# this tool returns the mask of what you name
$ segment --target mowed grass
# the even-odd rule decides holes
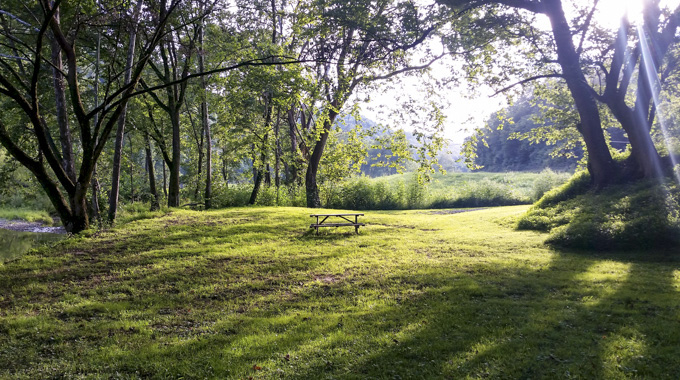
[[[87,238],[71,239],[0,267],[0,378],[201,378],[260,379],[281,378],[404,379],[471,378],[676,378],[680,370],[680,265],[674,252],[648,252],[601,255],[551,250],[543,244],[546,234],[514,230],[512,222],[527,209],[526,205],[453,214],[448,211],[369,212],[359,236],[350,229],[330,229],[317,236],[308,227],[310,210],[290,208],[248,208],[206,212],[174,211],[160,218],[139,220]]]

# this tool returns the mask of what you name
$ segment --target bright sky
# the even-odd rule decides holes
[[[449,102],[444,109],[447,117],[446,126],[446,136],[455,144],[460,144],[475,128],[482,127],[492,113],[502,108],[506,105],[505,99],[502,95],[490,97],[494,92],[489,87],[477,87],[474,94],[469,94],[466,84],[459,88],[441,95]],[[400,96],[417,100],[423,99],[424,95],[417,80],[413,78],[403,78],[396,89],[385,90],[370,94],[371,102],[366,106],[362,106],[362,113],[376,122],[390,124],[389,110],[400,105],[396,98]],[[599,0],[598,11],[595,16],[601,25],[614,29],[618,27],[620,20],[627,12],[631,21],[635,22],[640,20],[643,0]],[[438,78],[445,78],[449,73],[449,69],[442,65],[433,66],[433,75]],[[667,7],[674,9],[680,4],[680,0],[661,0],[662,8]],[[564,0],[565,10],[569,13],[569,4],[580,3],[585,0]],[[404,128],[407,132],[414,128],[407,125],[396,125],[392,122],[391,126]],[[546,17],[546,26],[550,27]]]

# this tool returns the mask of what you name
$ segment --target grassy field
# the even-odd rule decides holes
[[[449,211],[369,212],[359,236],[346,229],[329,230],[316,237],[309,228],[309,210],[290,208],[249,208],[206,212],[174,211],[154,219],[138,220],[86,238],[71,239],[0,267],[0,378],[205,378],[258,379],[281,378],[403,379],[470,378],[676,378],[680,370],[680,263],[672,251],[600,255],[552,250],[543,244],[546,234],[514,230],[512,222],[527,209],[526,205],[453,214]]]
[[[53,219],[49,215],[47,211],[43,210],[34,210],[30,209],[18,208],[0,207],[0,219],[15,220],[24,220],[30,222],[37,222],[49,225],[53,224]]]
[[[425,203],[437,208],[460,207],[470,207],[476,204],[485,205],[505,205],[528,204],[535,202],[547,191],[564,183],[571,177],[572,173],[556,172],[549,170],[545,170],[539,173],[535,172],[515,172],[499,173],[479,172],[435,174],[432,181],[428,185]],[[413,173],[376,178],[374,181],[384,181],[394,188],[399,182],[408,183],[413,180]]]

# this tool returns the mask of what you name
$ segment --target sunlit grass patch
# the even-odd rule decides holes
[[[47,211],[43,210],[37,210],[21,208],[0,208],[0,219],[15,220],[23,220],[29,222],[35,222],[44,224],[48,225],[52,225],[53,220],[50,216]]]

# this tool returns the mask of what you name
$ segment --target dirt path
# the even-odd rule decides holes
[[[66,232],[63,227],[59,226],[59,227],[46,226],[41,223],[29,222],[18,220],[12,220],[0,219],[0,229],[4,229],[9,230],[23,232],[46,233],[63,234],[67,233]]]

